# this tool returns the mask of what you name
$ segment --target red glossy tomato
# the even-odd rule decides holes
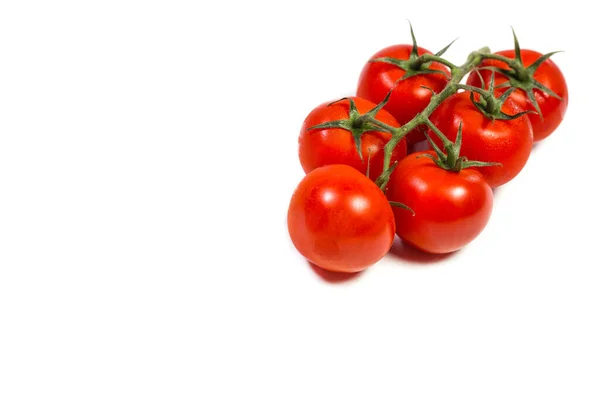
[[[414,215],[399,208],[393,207],[396,224],[396,232],[402,240],[423,251],[431,253],[448,253],[458,250],[472,241],[482,232],[491,215],[493,200],[492,190],[479,172],[470,168],[464,169],[457,173],[444,170],[436,165],[433,160],[422,155],[436,153],[430,152],[420,152],[409,155],[398,164],[389,181],[387,195],[389,200],[403,203],[414,210]]]
[[[388,63],[380,62],[368,62],[363,68],[358,82],[357,95],[379,104],[393,87],[394,88],[389,100],[384,108],[392,114],[400,124],[406,124],[427,106],[432,95],[431,91],[440,92],[447,84],[448,78],[442,74],[425,74],[415,75],[399,81],[405,75],[405,71],[399,67]],[[409,60],[413,45],[403,44],[387,47],[374,54],[371,59],[386,57],[403,60]],[[408,133],[407,139],[409,146],[425,139],[423,133],[424,128],[420,127]],[[449,69],[444,65],[437,63],[432,63],[429,68],[450,74]],[[418,51],[419,55],[431,52],[419,46]]]
[[[332,121],[349,119],[349,100],[344,100],[333,104],[324,103],[312,110],[304,121],[299,137],[299,156],[302,167],[306,173],[322,166],[334,164],[343,164],[351,166],[365,175],[370,156],[370,166],[369,177],[374,180],[381,174],[383,167],[384,147],[391,138],[391,134],[387,132],[373,131],[367,131],[361,137],[362,162],[358,153],[354,139],[350,131],[340,128],[330,128],[306,130],[310,127]],[[363,115],[377,106],[370,101],[356,97],[352,97],[359,113]],[[375,116],[377,120],[394,127],[399,127],[398,122],[386,110],[380,110]],[[392,154],[392,163],[406,156],[407,150],[406,142],[403,138],[395,148]]]
[[[462,92],[452,96],[445,101],[435,110],[430,119],[445,135],[450,141],[455,142],[459,126],[462,121],[462,138],[461,155],[466,156],[469,160],[501,163],[501,166],[474,167],[480,172],[491,187],[497,187],[513,179],[524,167],[531,152],[533,141],[532,126],[526,115],[513,120],[488,119],[473,103],[468,92]],[[523,110],[508,98],[501,108],[504,113],[510,115],[515,115]],[[443,149],[442,141],[430,130],[429,135],[439,147]]]
[[[372,181],[352,167],[345,165],[330,165],[318,168],[307,174],[299,184],[292,197],[289,207],[287,221],[290,237],[297,250],[309,261],[326,270],[342,272],[357,272],[363,270],[377,262],[389,251],[394,239],[394,215],[385,195]]]
[[[533,75],[534,79],[557,94],[562,100],[556,98],[538,89],[532,89],[544,119],[535,114],[528,114],[533,129],[534,141],[539,141],[547,137],[559,126],[565,115],[568,104],[568,91],[565,79],[559,68],[552,60],[548,59],[542,63]],[[524,90],[518,89],[509,96],[520,107],[525,110],[536,111]],[[521,49],[522,64],[527,67],[534,63],[542,54],[532,50]],[[479,67],[493,66],[505,69],[509,67],[503,62],[495,60],[485,60]],[[467,83],[481,88],[481,81],[476,72],[472,72],[468,78]],[[491,77],[491,70],[479,70],[488,88]],[[509,80],[504,75],[495,73],[495,87]],[[515,50],[506,50],[495,53],[510,58],[515,58]]]

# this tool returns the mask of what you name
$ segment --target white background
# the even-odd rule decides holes
[[[5,1],[0,7],[0,399],[477,399],[600,399],[600,263],[598,259],[598,152],[597,51],[598,25],[588,3],[518,2],[519,10],[488,2],[279,2],[117,1]],[[391,254],[371,269],[349,280],[318,275],[292,247],[285,223],[289,198],[303,174],[297,156],[297,138],[303,118],[316,104],[353,94],[360,70],[375,50],[410,39],[407,20],[412,21],[420,46],[436,51],[458,36],[447,57],[460,64],[471,51],[487,45],[494,51],[512,47],[511,24],[525,47],[541,51],[566,50],[553,57],[566,76],[571,97],[565,121],[549,139],[537,146],[521,175],[497,191],[492,219],[480,238],[451,257],[423,257],[396,244]]]

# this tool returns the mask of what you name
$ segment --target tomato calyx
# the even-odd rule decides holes
[[[556,51],[544,54],[526,68],[522,62],[520,45],[514,29],[512,30],[514,41],[514,46],[515,58],[513,59],[497,54],[487,54],[482,57],[502,61],[508,65],[508,68],[490,67],[483,67],[479,68],[502,74],[508,78],[508,81],[496,87],[496,89],[507,87],[514,89],[520,89],[527,94],[528,98],[539,116],[543,121],[543,116],[533,90],[538,90],[550,96],[562,101],[562,98],[553,91],[535,79],[534,74],[541,65],[553,55],[562,51]]]
[[[517,89],[512,87],[505,91],[498,97],[495,96],[495,91],[497,88],[495,85],[495,72],[492,71],[488,90],[485,90],[485,83],[478,70],[475,71],[479,76],[482,83],[482,88],[480,89],[473,86],[465,85],[460,85],[461,87],[470,91],[470,97],[471,101],[480,112],[487,118],[493,121],[498,120],[514,120],[526,114],[532,113],[537,114],[537,112],[530,110],[528,110],[511,115],[507,114],[502,111],[502,107],[511,94]],[[475,97],[475,93],[479,94],[479,101]]]
[[[501,166],[501,163],[476,161],[467,159],[465,156],[460,156],[460,150],[462,142],[462,121],[459,125],[456,137],[456,141],[453,144],[433,123],[428,117],[426,121],[427,126],[443,141],[445,152],[440,149],[427,133],[425,133],[426,138],[436,154],[436,156],[429,154],[423,154],[422,157],[427,157],[432,159],[437,166],[445,170],[458,173],[463,169],[473,167]]]
[[[350,132],[354,140],[357,151],[361,161],[364,161],[361,147],[362,141],[361,137],[365,133],[371,131],[380,131],[391,133],[391,130],[386,127],[383,123],[379,124],[376,115],[387,103],[391,95],[391,90],[386,96],[381,103],[377,104],[373,109],[364,114],[360,114],[353,99],[345,97],[335,101],[327,105],[328,107],[345,100],[348,100],[349,110],[349,115],[347,119],[331,121],[309,127],[307,130],[326,129],[340,128]]]
[[[409,22],[413,46],[409,58],[406,60],[390,57],[382,57],[369,60],[369,62],[380,62],[393,65],[405,71],[405,74],[398,80],[400,81],[416,75],[433,74],[441,74],[450,80],[450,76],[445,71],[429,68],[434,59],[447,65],[450,64],[445,60],[440,58],[454,42],[453,41],[433,56],[430,54],[419,55],[417,43],[412,26]],[[451,63],[450,67],[455,67]]]

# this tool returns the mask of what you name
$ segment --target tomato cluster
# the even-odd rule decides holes
[[[543,55],[533,50],[521,49],[515,35],[515,49],[491,53],[487,48],[471,53],[464,65],[458,67],[441,56],[448,47],[435,54],[417,45],[411,28],[413,43],[390,46],[374,54],[364,66],[360,75],[355,96],[320,104],[309,113],[301,127],[299,139],[299,158],[306,175],[293,193],[288,210],[288,230],[294,246],[308,260],[324,270],[356,273],[378,262],[390,249],[396,234],[408,245],[427,253],[442,254],[457,251],[475,239],[484,229],[492,213],[493,189],[510,181],[518,175],[528,161],[534,142],[545,139],[559,126],[566,112],[568,97],[566,82],[559,68],[550,58],[553,53]],[[415,151],[424,141],[430,150]]]

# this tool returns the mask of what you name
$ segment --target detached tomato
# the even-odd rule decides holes
[[[432,95],[431,91],[440,92],[446,85],[449,79],[441,73],[414,75],[400,81],[406,72],[398,66],[384,62],[368,62],[363,68],[358,82],[357,95],[379,104],[393,87],[394,88],[388,103],[384,106],[396,119],[400,124],[404,125],[412,119],[428,105]],[[413,46],[408,44],[389,46],[374,54],[371,60],[385,57],[402,60],[409,60]],[[409,146],[424,140],[423,128],[419,127],[409,133],[406,137]],[[451,71],[445,66],[438,63],[432,63],[428,68],[435,70],[442,71],[449,76]],[[418,47],[418,55],[431,54],[429,50]]]
[[[363,160],[361,160],[356,147],[356,143],[350,131],[340,128],[330,128],[307,130],[309,128],[323,123],[348,119],[350,115],[349,100],[344,100],[330,105],[323,103],[310,112],[304,121],[299,137],[299,156],[302,167],[306,173],[322,166],[334,164],[343,164],[351,166],[366,175],[366,173],[370,154],[370,166],[369,177],[374,180],[382,173],[384,153],[383,149],[392,136],[389,132],[367,131],[361,137],[361,147]],[[357,97],[351,97],[355,104],[358,111],[362,116],[377,106],[374,102]],[[390,113],[382,109],[375,115],[376,119],[392,127],[399,127],[398,123]],[[403,138],[395,148],[392,154],[392,163],[406,156],[407,150],[406,142]]]
[[[393,208],[396,224],[396,232],[401,239],[419,249],[431,253],[448,253],[458,250],[472,241],[482,232],[491,215],[493,200],[493,193],[481,174],[472,168],[463,169],[459,172],[451,172],[438,167],[433,160],[422,155],[429,154],[436,156],[434,152],[420,152],[411,154],[399,162],[388,184],[387,196],[389,200],[403,203],[414,210],[414,215],[399,208]]]
[[[568,91],[565,79],[559,68],[552,60],[548,59],[542,63],[533,74],[534,79],[551,90],[563,100],[558,99],[534,87],[533,93],[542,114],[543,118],[535,114],[528,114],[533,129],[534,141],[539,141],[547,137],[559,126],[565,115],[568,104]],[[518,89],[509,96],[521,109],[536,111],[525,90]],[[521,58],[524,66],[528,67],[543,55],[533,50],[521,49]],[[485,60],[479,67],[498,67],[504,69],[509,68],[504,62],[495,60]],[[467,84],[479,87],[483,84],[475,71],[468,76]],[[486,87],[488,87],[491,79],[491,70],[480,70]],[[507,77],[499,73],[495,73],[495,87],[508,81]],[[515,59],[515,50],[505,50],[495,53],[503,56]],[[507,90],[503,88],[498,90]]]
[[[459,126],[462,121],[462,144],[460,154],[471,160],[502,163],[501,166],[474,167],[480,172],[491,187],[497,187],[513,179],[522,169],[525,165],[531,152],[533,141],[532,126],[526,114],[513,120],[488,119],[471,101],[469,92],[462,92],[452,96],[445,101],[433,112],[430,119],[445,135],[450,141],[455,142]],[[515,115],[523,110],[508,98],[500,110],[509,115]],[[439,147],[443,149],[442,141],[430,130],[429,135]]]
[[[289,207],[287,221],[290,237],[297,250],[309,261],[326,270],[342,272],[357,272],[365,269],[380,260],[390,249],[394,238],[394,215],[385,195],[372,181],[352,167],[345,165],[331,165],[318,168],[307,174],[299,184],[292,197]]]

